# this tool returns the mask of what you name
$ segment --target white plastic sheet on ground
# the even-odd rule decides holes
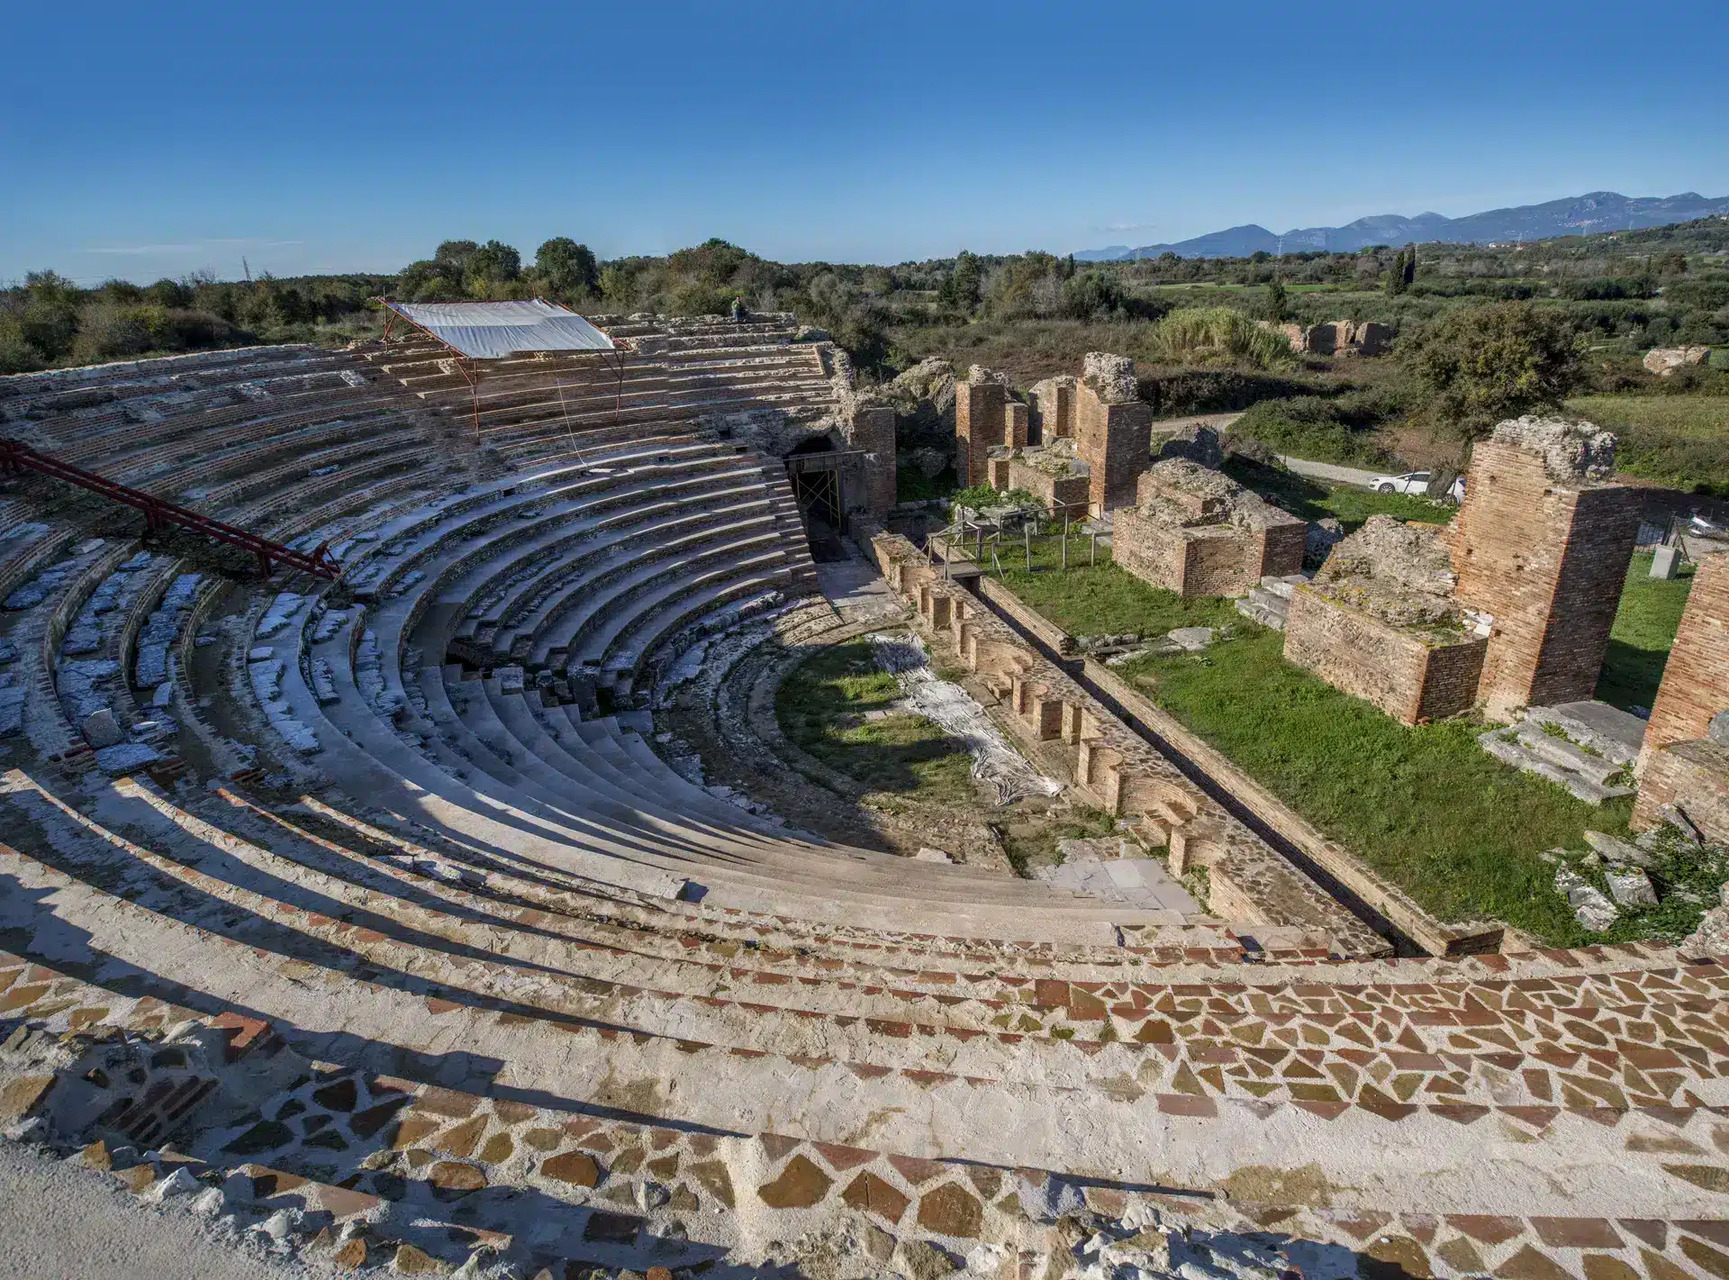
[[[903,693],[907,709],[932,721],[952,736],[963,741],[973,759],[972,776],[995,787],[999,803],[1007,803],[1030,795],[1054,796],[1064,788],[1062,783],[1040,774],[992,723],[982,707],[960,686],[937,678],[929,669],[924,648],[915,633],[907,632],[896,635],[874,634],[869,637],[879,667],[894,675]]]

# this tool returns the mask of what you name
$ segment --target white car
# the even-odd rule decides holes
[[[1368,489],[1383,493],[1398,493],[1416,496],[1426,496],[1432,473],[1426,471],[1417,471],[1400,475],[1373,475],[1367,483]],[[1464,491],[1464,477],[1457,477],[1447,495],[1453,502],[1462,502]]]

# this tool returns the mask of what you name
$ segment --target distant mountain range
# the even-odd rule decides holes
[[[1485,243],[1516,242],[1658,226],[1729,213],[1729,197],[1709,198],[1690,192],[1668,197],[1626,197],[1614,192],[1595,192],[1586,195],[1450,218],[1431,212],[1409,217],[1389,214],[1361,218],[1345,226],[1292,229],[1281,236],[1255,224],[1239,226],[1174,243],[1136,247],[1116,246],[1075,252],[1076,260],[1107,261],[1154,257],[1169,251],[1183,257],[1241,257],[1260,251],[1277,254],[1321,250],[1346,253],[1377,244],[1400,246],[1413,242]]]

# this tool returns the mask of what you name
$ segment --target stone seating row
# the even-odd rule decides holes
[[[6,778],[8,802],[20,822],[44,831],[63,868],[120,875],[134,904],[219,936],[342,973],[362,964],[386,987],[494,1009],[513,1008],[522,1018],[625,1029],[640,1041],[667,1038],[795,1061],[818,1054],[883,1075],[931,1071],[988,1094],[1021,1083],[1058,1093],[1088,1092],[1130,1076],[1154,1095],[1220,1058],[1199,1020],[1168,1016],[1160,1007],[1182,988],[1169,983],[1064,984],[1060,996],[1041,986],[1007,1000],[968,990],[864,987],[831,979],[777,980],[746,967],[622,954],[576,930],[525,927],[486,911],[485,899],[452,887],[410,896],[402,883],[334,850],[221,812],[217,826],[146,785],[122,779],[108,789],[103,822],[77,817],[55,796],[14,773]],[[1495,1025],[1482,1017],[1458,1021],[1470,1003],[1415,1000],[1394,982],[1364,989],[1362,1029],[1385,1036],[1380,1044],[1337,1034],[1305,1043],[1347,1049],[1362,1072],[1414,1062],[1395,1036],[1443,1043],[1446,1033],[1421,1027]],[[1450,1085],[1444,1105],[1518,1106],[1519,1096],[1489,1088],[1499,1049],[1450,1052],[1430,1077]],[[1260,1071],[1225,1080],[1210,1096],[1312,1102],[1317,1091],[1272,1068],[1302,1060],[1277,1038],[1251,1059]],[[1644,990],[1640,1016],[1688,1019],[1687,1008],[1711,985],[1669,983]],[[1320,1012],[1276,983],[1253,986],[1265,1011]],[[1678,1073],[1670,1100],[1710,1071],[1709,1055],[1692,1065],[1672,1053]],[[1564,1029],[1543,1047],[1577,1055],[1592,1042]],[[1597,1100],[1605,1084],[1619,1094],[1631,1087],[1619,1072],[1585,1080]],[[1563,998],[1543,1003],[1561,1015],[1605,1006]],[[1608,1065],[1637,1064],[1639,1050],[1628,1045]],[[1503,1008],[1500,1024],[1517,1027],[1522,1019]],[[1491,983],[1479,985],[1489,1001],[1502,1005]],[[1613,1010],[1624,998],[1605,981]],[[1650,979],[1648,969],[1617,976]],[[1133,1034],[1151,1025],[1158,1037]]]
[[[1261,1241],[1262,1255],[1316,1267],[1330,1249],[1335,1274],[1356,1274],[1352,1251],[1363,1250],[1366,1275],[1377,1262],[1445,1274],[1552,1267],[1561,1274],[1686,1274],[1662,1255],[1710,1264],[1726,1241],[1710,1220],[1577,1216],[1533,1218],[1413,1212],[1326,1213],[1301,1205],[1203,1201],[1023,1167],[955,1164],[776,1133],[714,1132],[422,1083],[397,1073],[318,1060],[300,1027],[266,1022],[240,1008],[210,1008],[202,993],[164,985],[160,994],[121,997],[24,957],[0,957],[0,979],[29,1038],[106,1080],[86,1106],[106,1105],[126,1127],[94,1141],[82,1157],[140,1193],[184,1172],[192,1188],[219,1188],[223,1208],[261,1216],[285,1206],[307,1213],[307,1235],[326,1224],[346,1263],[396,1260],[399,1268],[508,1257],[522,1265],[701,1263],[745,1242],[733,1233],[734,1216],[745,1205],[787,1239],[836,1213],[860,1213],[876,1233],[864,1236],[886,1261],[898,1237],[968,1252],[986,1237],[1017,1267],[1043,1273],[1079,1263],[1056,1220],[1066,1211],[1186,1230],[1190,1244],[1211,1239],[1229,1254],[1244,1247],[1227,1232]],[[173,1124],[187,1096],[253,1099],[219,1125],[196,1125],[170,1157],[142,1149],[150,1136]],[[65,1110],[73,1088],[50,1075],[35,1075],[7,1093],[39,1116]],[[169,1103],[139,1106],[154,1090]]]

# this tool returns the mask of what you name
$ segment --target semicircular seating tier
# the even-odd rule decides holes
[[[621,391],[598,359],[493,377],[476,441],[468,385],[413,342],[342,352],[274,346],[0,380],[0,430],[90,469],[300,547],[330,542],[344,579],[239,582],[184,539],[139,545],[134,528],[90,497],[27,477],[0,490],[0,1125],[114,1172],[136,1191],[216,1193],[221,1212],[258,1222],[285,1208],[304,1248],[395,1269],[702,1268],[782,1274],[935,1274],[943,1256],[985,1275],[1219,1274],[1721,1277],[1729,1265],[1725,970],[1647,943],[1444,959],[1338,960],[1316,945],[1257,945],[1224,920],[1146,911],[972,866],[929,863],[807,835],[661,758],[643,701],[694,670],[725,701],[777,661],[716,640],[772,628],[789,651],[856,633],[822,600],[781,468],[724,429],[740,413],[818,425],[837,408],[832,358],[781,316],[736,324],[636,318],[607,328],[638,339]],[[773,770],[772,752],[742,735],[750,768]]]

